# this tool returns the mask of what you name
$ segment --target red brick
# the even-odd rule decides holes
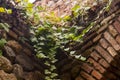
[[[120,45],[120,36],[119,34],[116,38],[116,40]]]
[[[103,67],[108,68],[110,66],[104,59],[100,59],[99,62]]]
[[[119,49],[120,51],[120,46],[112,36],[107,32],[105,32],[104,35],[105,39],[114,47],[114,49],[118,51]]]
[[[118,33],[112,25],[109,26],[109,31],[112,35],[113,36],[115,37]]]
[[[16,39],[18,39],[18,35],[14,32],[11,30],[9,30],[8,35],[13,38]]]
[[[91,58],[89,58],[88,61],[89,62],[92,64],[93,64],[94,68],[100,72],[103,73],[105,72],[105,69],[97,62]]]
[[[116,21],[113,23],[117,31],[120,33],[120,23],[117,21]]]
[[[99,34],[109,26],[107,25],[105,25],[101,27],[97,32]]]
[[[83,71],[82,72],[81,70],[80,75],[86,79],[84,80],[97,80],[95,79],[90,75]]]
[[[85,50],[93,44],[92,41],[90,41],[86,43],[81,49],[81,50]]]
[[[111,55],[112,56],[114,57],[117,56],[117,52],[111,47],[108,47],[107,50]]]
[[[98,71],[94,70],[93,70],[91,74],[97,79],[98,79],[98,80],[102,78],[102,76]]]
[[[105,39],[101,39],[100,42],[101,46],[106,49],[109,45],[107,41]]]
[[[81,66],[82,69],[89,73],[94,69],[89,65],[90,64],[85,63],[84,62]]]
[[[113,60],[112,56],[106,51],[101,47],[100,46],[96,46],[95,48],[101,55],[108,63],[111,63]]]
[[[97,61],[102,57],[95,51],[91,53],[91,57],[95,60]]]
[[[94,38],[93,41],[94,42],[100,41],[98,40],[100,39],[102,34],[98,34],[100,35],[96,35],[98,36]]]

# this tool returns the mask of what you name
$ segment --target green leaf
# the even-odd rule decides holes
[[[85,61],[86,61],[86,57],[81,56],[80,59],[80,60]]]
[[[1,39],[0,42],[0,48],[4,47],[5,43],[6,43],[8,42],[4,39]]]
[[[9,32],[9,30],[10,26],[6,23],[0,23],[0,28],[2,28],[6,31]]]
[[[79,11],[80,7],[80,5],[76,4],[72,9],[72,11],[77,12]]]
[[[35,55],[39,58],[46,58],[46,56],[42,53],[38,53]]]

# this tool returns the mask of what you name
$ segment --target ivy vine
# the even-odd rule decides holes
[[[68,53],[70,54],[66,54],[77,59],[85,61],[86,59],[85,57],[76,54],[76,51],[71,51],[69,46],[65,45],[68,44],[73,44],[78,42],[82,42],[83,37],[86,33],[90,31],[90,30],[95,24],[95,22],[91,22],[81,33],[82,34],[79,34],[78,30],[84,27],[73,25],[69,26],[65,24],[68,21],[73,20],[73,19],[78,17],[79,15],[83,16],[89,8],[88,6],[83,9],[84,8],[80,8],[80,6],[78,4],[76,5],[72,8],[73,14],[72,18],[71,16],[69,16],[59,17],[55,16],[54,12],[46,12],[45,8],[44,8],[40,6],[34,7],[34,5],[33,4],[28,2],[28,0],[17,0],[17,3],[16,8],[24,8],[22,9],[26,10],[26,15],[30,21],[32,26],[31,29],[31,33],[34,35],[31,38],[31,43],[32,41],[34,48],[35,53],[36,51],[36,56],[39,58],[45,59],[45,63],[44,64],[49,67],[46,69],[45,70],[45,76],[46,74],[45,80],[57,80],[58,78],[58,74],[56,72],[56,68],[55,64],[57,61],[56,56],[58,48],[59,49],[63,50]],[[40,11],[45,11],[45,14],[48,14],[43,17],[42,17],[39,15]],[[106,8],[107,10],[109,7],[110,3],[109,3]],[[62,23],[62,25],[59,25],[59,23]]]

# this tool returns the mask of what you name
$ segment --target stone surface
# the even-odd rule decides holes
[[[20,53],[22,49],[22,47],[18,42],[14,40],[11,40],[7,42],[7,45],[14,49],[15,52]]]
[[[14,64],[13,67],[13,72],[17,78],[19,80],[23,80],[23,73],[24,75],[23,68],[18,64]]]
[[[0,70],[0,80],[17,80],[17,79],[14,74],[10,74],[6,73],[2,70]]]
[[[18,36],[15,32],[14,33],[11,29],[8,33],[9,36],[15,39],[19,38],[18,37]]]
[[[2,56],[0,56],[0,69],[4,70],[6,72],[11,72],[13,68],[13,66],[12,66],[10,61],[6,58]]]
[[[34,69],[33,63],[34,64],[33,62],[28,56],[24,55],[19,55],[17,56],[16,57],[16,62],[17,62],[22,66],[24,70],[30,71]]]
[[[81,68],[80,65],[77,65],[71,69],[71,75],[74,79],[79,73]]]
[[[7,46],[4,46],[5,52],[7,53],[3,54],[9,58],[11,62],[14,62],[16,56],[14,51],[13,51],[11,47]]]
[[[24,75],[24,79],[27,80],[43,80],[44,77],[45,76],[38,71],[34,71],[36,72],[32,72],[26,73]]]

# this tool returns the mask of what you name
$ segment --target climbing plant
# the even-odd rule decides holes
[[[78,56],[76,53],[76,51],[72,50],[71,50],[69,45],[73,45],[79,42],[79,43],[83,41],[83,38],[86,33],[90,31],[90,29],[94,26],[96,22],[90,22],[86,27],[80,34],[78,30],[84,27],[76,25],[75,24],[71,25],[66,25],[66,23],[72,20],[73,20],[79,16],[79,15],[83,17],[83,15],[85,15],[88,9],[89,11],[90,7],[86,6],[88,7],[81,8],[78,4],[73,7],[72,10],[73,15],[68,16],[60,17],[55,16],[54,12],[46,12],[48,11],[44,8],[40,6],[35,6],[31,3],[28,2],[28,0],[15,0],[16,6],[16,8],[22,9],[26,10],[25,11],[26,16],[31,24],[31,34],[32,32],[33,36],[31,36],[31,41],[33,45],[35,51],[38,58],[41,58],[45,60],[45,65],[49,67],[45,69],[45,76],[46,74],[45,80],[57,80],[58,78],[58,74],[56,72],[56,68],[55,64],[57,61],[56,56],[58,48],[59,49],[63,50],[63,51],[68,53],[67,55],[73,58],[74,59],[82,60],[84,61],[87,59],[79,54]],[[44,11],[44,17],[40,16],[39,13]],[[109,3],[108,5],[110,5]],[[107,7],[108,9],[108,6]],[[61,23],[63,24],[60,24]]]

